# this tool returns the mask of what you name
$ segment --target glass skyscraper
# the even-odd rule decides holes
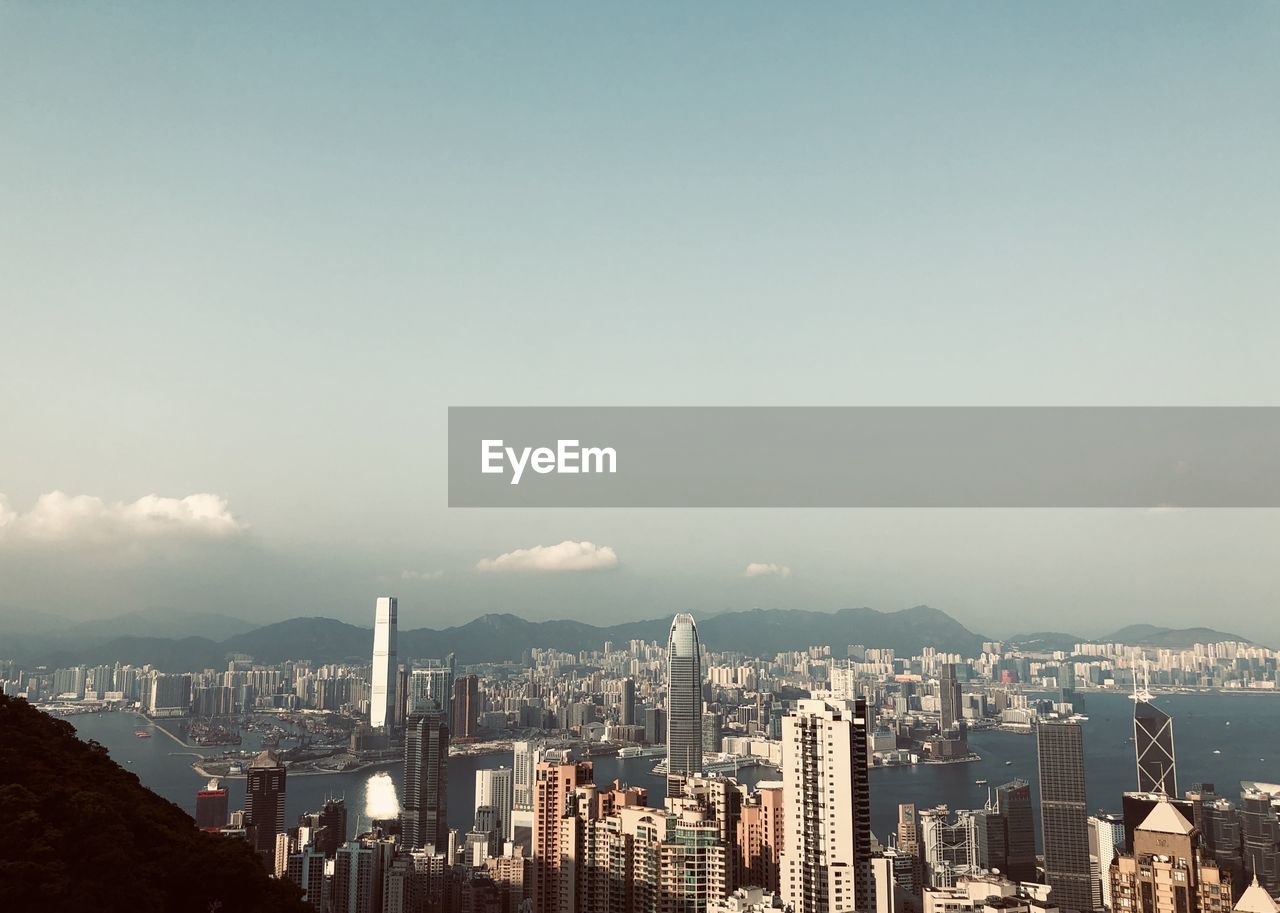
[[[695,622],[691,615],[682,613],[675,616],[669,633],[667,678],[667,762],[668,796],[681,796],[684,777],[702,773],[702,682],[700,648]]]
[[[1082,729],[1078,722],[1067,720],[1042,720],[1037,726],[1037,739],[1045,877],[1052,890],[1052,896],[1062,911],[1089,911],[1093,909],[1088,820],[1085,785]]]
[[[1134,702],[1134,735],[1137,769],[1138,792],[1164,793],[1171,797],[1178,797],[1176,774],[1172,718],[1147,700],[1139,699]]]

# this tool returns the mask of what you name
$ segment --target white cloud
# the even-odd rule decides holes
[[[402,580],[434,581],[442,578],[445,573],[441,570],[429,571],[407,570],[403,570],[400,575]]]
[[[618,559],[613,549],[607,546],[598,546],[590,542],[577,542],[566,540],[557,545],[518,549],[490,559],[486,558],[477,563],[476,570],[483,572],[539,572],[592,570],[615,568],[618,564]]]
[[[762,563],[754,562],[748,564],[743,575],[749,578],[771,576],[786,578],[792,575],[791,567],[774,563]]]
[[[204,492],[177,498],[148,495],[131,502],[107,502],[97,496],[75,495],[55,491],[40,496],[29,511],[22,513],[13,510],[4,496],[0,494],[0,542],[120,544],[142,540],[161,540],[177,538],[231,538],[244,533],[248,527],[231,513],[226,498]]]

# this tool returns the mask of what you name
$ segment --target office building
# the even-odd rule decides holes
[[[500,834],[503,840],[513,839],[513,824],[512,820],[513,800],[513,770],[510,768],[478,769],[475,775],[475,807],[478,812],[481,807],[487,806],[493,809],[497,819],[494,829]]]
[[[439,709],[413,713],[407,721],[405,739],[404,795],[401,818],[401,840],[407,849],[431,849],[440,854],[448,848],[449,830],[447,820],[447,771],[449,735],[445,713]]]
[[[1136,913],[1226,913],[1232,909],[1232,891],[1230,878],[1200,851],[1198,829],[1168,801],[1158,803],[1134,832],[1133,850],[1116,856],[1110,866],[1112,909]]]
[[[1088,818],[1090,846],[1092,891],[1095,909],[1114,909],[1111,888],[1111,865],[1117,855],[1124,852],[1126,847],[1123,817],[1113,814],[1102,813]]]
[[[1138,792],[1160,793],[1172,797],[1178,797],[1172,718],[1140,695],[1135,701],[1133,720]]]
[[[476,675],[465,675],[454,680],[451,707],[452,722],[450,728],[451,736],[456,739],[470,738],[474,736],[481,708],[479,698],[479,681]]]
[[[397,666],[397,599],[393,597],[380,597],[376,600],[375,612],[372,666],[370,689],[370,724],[375,730],[394,726]]]
[[[196,811],[195,818],[197,827],[206,831],[216,831],[226,826],[228,822],[228,791],[220,786],[218,779],[214,778],[209,781],[205,790],[198,791],[196,795]]]
[[[961,707],[961,691],[954,663],[945,663],[942,667],[939,685],[940,719],[940,731],[944,734],[958,727],[962,716]]]
[[[1051,887],[1056,904],[1064,911],[1088,911],[1093,909],[1089,855],[1089,844],[1084,769],[1083,734],[1079,723],[1071,720],[1041,720],[1036,729],[1040,788],[1045,880]]]
[[[265,859],[269,871],[275,870],[276,836],[285,832],[285,810],[286,770],[276,754],[268,750],[257,755],[250,764],[247,774],[244,825],[250,836],[253,847]]]
[[[786,822],[781,869],[781,893],[796,913],[840,913],[871,910],[875,901],[871,869],[870,812],[867,767],[868,722],[865,701],[829,701],[799,700],[794,711],[783,720],[783,773]]]
[[[693,616],[681,613],[675,616],[670,629],[667,658],[667,763],[668,795],[679,796],[684,777],[702,773],[702,683],[700,645]]]
[[[1001,872],[1011,880],[1018,882],[1034,882],[1037,877],[1037,862],[1035,838],[1035,828],[1030,787],[1026,780],[1016,779],[997,787],[994,794],[994,807],[1003,820],[1005,831],[1005,859]]]
[[[628,726],[636,725],[637,721],[636,714],[635,679],[628,677],[622,680],[620,688],[620,694],[618,714],[618,721],[621,725]]]
[[[1241,823],[1244,867],[1268,893],[1274,896],[1280,892],[1280,785],[1247,781],[1241,783],[1240,819]]]
[[[363,838],[345,843],[335,854],[330,913],[384,913],[383,899],[386,876],[395,853],[395,844],[391,839],[366,834]]]

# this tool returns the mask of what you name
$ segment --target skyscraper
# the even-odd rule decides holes
[[[1115,814],[1101,813],[1088,819],[1090,834],[1091,878],[1095,858],[1097,873],[1093,894],[1096,909],[1116,909],[1112,897],[1111,866],[1117,855],[1125,850],[1125,833],[1123,817]]]
[[[631,726],[636,724],[635,701],[635,679],[628,677],[621,682],[618,721],[621,725]]]
[[[220,787],[218,779],[214,778],[209,781],[206,789],[197,792],[196,801],[196,824],[201,830],[216,831],[226,826],[228,819],[228,791]]]
[[[480,711],[478,685],[478,677],[474,675],[465,675],[454,680],[451,706],[452,722],[450,729],[451,734],[455,739],[471,737],[474,733]]]
[[[1135,701],[1134,714],[1134,736],[1136,759],[1138,792],[1162,793],[1171,797],[1178,797],[1176,777],[1172,718],[1140,695]]]
[[[412,714],[407,723],[405,737],[404,799],[401,820],[401,834],[404,845],[410,849],[433,848],[436,853],[447,851],[449,831],[447,820],[447,772],[449,733],[444,711],[432,709]]]
[[[682,613],[675,616],[671,626],[668,645],[667,692],[667,763],[668,795],[679,796],[684,776],[701,774],[702,770],[702,730],[701,726],[702,684],[700,649],[695,622],[691,615]]]
[[[940,711],[940,732],[945,735],[949,731],[957,727],[961,718],[961,692],[959,682],[957,678],[954,663],[943,664],[939,685]]]
[[[1132,851],[1118,855],[1109,867],[1113,909],[1140,911],[1144,913],[1227,913],[1231,908],[1232,889],[1230,875],[1204,856],[1199,843],[1199,831],[1173,804],[1164,800],[1157,803],[1145,820],[1135,829]]]
[[[247,775],[245,818],[245,827],[250,830],[253,847],[267,861],[270,872],[275,869],[276,836],[285,832],[285,804],[286,770],[276,754],[265,750],[257,755],[250,764]]]
[[[839,913],[872,910],[874,899],[870,854],[870,808],[867,767],[867,713],[864,699],[853,701],[799,700],[795,709],[783,722],[784,807],[787,821],[781,859],[781,893],[796,913]]]
[[[497,829],[503,839],[512,839],[513,779],[513,770],[508,768],[476,770],[475,779],[475,807],[477,811],[483,806],[488,806],[493,808],[497,817]]]
[[[1006,834],[1006,858],[1003,873],[1012,880],[1022,882],[1035,881],[1037,865],[1032,804],[1029,785],[1026,780],[1016,779],[997,788],[995,794],[995,807],[1004,819]]]
[[[534,818],[530,896],[534,913],[552,913],[559,910],[562,888],[571,900],[575,894],[572,867],[566,872],[562,869],[567,857],[571,866],[575,847],[569,845],[574,831],[572,820],[562,827],[562,820],[573,818],[576,790],[593,782],[593,765],[590,761],[561,763],[543,760],[536,767],[534,789]],[[562,885],[562,874],[569,882]],[[567,909],[574,909],[571,901]]]
[[[393,597],[380,597],[376,600],[375,613],[370,704],[370,725],[376,729],[394,725],[397,665],[397,599]]]
[[[1045,879],[1052,889],[1052,897],[1063,911],[1088,911],[1093,909],[1092,899],[1082,731],[1078,722],[1067,720],[1041,720],[1037,727],[1037,740]]]

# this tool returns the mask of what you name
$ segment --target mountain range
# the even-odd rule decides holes
[[[42,622],[22,633],[0,623],[0,657],[55,666],[77,663],[149,663],[167,672],[223,667],[229,654],[246,654],[265,664],[306,657],[316,662],[368,662],[372,630],[325,617],[300,617],[259,627],[229,616],[205,614],[193,615],[152,610],[105,622],[70,624],[60,630]],[[983,642],[995,639],[972,631],[944,612],[924,605],[894,612],[880,612],[867,608],[847,608],[831,613],[791,609],[755,609],[708,616],[698,619],[699,639],[712,650],[760,657],[816,645],[831,645],[834,655],[842,657],[848,644],[893,648],[899,655],[915,655],[925,647],[970,656],[980,653]],[[633,640],[665,642],[671,620],[667,617],[604,627],[571,620],[532,622],[511,614],[488,614],[460,626],[400,630],[397,650],[402,661],[455,655],[460,664],[519,660],[531,648],[550,648],[571,652],[599,649],[608,640],[620,645]],[[1103,637],[1085,637],[1059,632],[1043,632],[1005,639],[1026,649],[1069,651],[1078,642],[1116,642],[1175,648],[1198,642],[1247,639],[1206,628],[1174,629],[1135,624]]]

